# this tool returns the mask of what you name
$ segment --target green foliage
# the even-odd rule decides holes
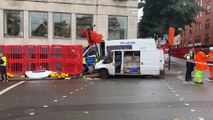
[[[155,33],[159,35],[157,36],[162,36],[163,34],[167,34],[169,27],[173,27],[176,29],[176,33],[177,35],[179,31],[179,27],[180,28],[184,29],[184,26],[187,25],[191,26],[191,24],[196,22],[195,19],[196,15],[200,12],[205,10],[200,6],[193,0],[145,0],[145,2],[143,5],[143,11],[144,15],[143,15],[141,20],[138,24],[139,28],[139,37],[149,37],[153,35]]]

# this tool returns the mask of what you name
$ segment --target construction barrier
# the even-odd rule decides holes
[[[7,72],[14,74],[24,74],[26,70],[27,71],[44,70],[50,70],[54,72],[63,73],[67,73],[71,75],[77,75],[82,73],[82,64],[83,46],[79,45],[69,45],[71,46],[65,45],[51,45],[53,46],[45,45],[7,45],[9,46],[0,45],[0,52],[5,54],[7,58]]]
[[[171,56],[178,58],[184,59],[184,55],[192,48],[171,48],[170,55],[171,53]],[[195,48],[194,49],[195,53],[198,53],[200,49],[199,47]],[[205,53],[208,54],[209,51],[208,48],[204,48]]]

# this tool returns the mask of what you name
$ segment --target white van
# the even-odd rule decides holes
[[[109,54],[112,55],[112,59],[110,61],[109,58],[108,58],[100,60],[95,66],[95,69],[98,70],[101,78],[106,79],[110,75],[114,76],[115,75],[155,75],[153,76],[159,75],[163,75],[164,73],[164,55],[162,50],[112,50],[112,53]]]

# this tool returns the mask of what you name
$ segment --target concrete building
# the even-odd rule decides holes
[[[192,27],[187,26],[185,29],[185,31],[181,34],[181,38],[180,47],[186,47],[207,46],[213,45],[213,10],[211,7],[212,5],[213,7],[213,1],[209,0],[196,0],[199,5],[204,6],[202,7],[206,9],[206,12],[200,12],[196,17],[196,19],[197,23],[192,25]]]
[[[95,30],[100,33],[104,36],[103,40],[112,39],[132,39],[137,38],[137,10],[138,0],[0,0],[0,45],[31,45],[38,44],[42,45],[63,44],[67,45],[76,44],[88,45],[87,41],[80,34],[82,30],[90,25],[96,25]]]

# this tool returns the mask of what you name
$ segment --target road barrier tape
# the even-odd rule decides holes
[[[206,63],[202,62],[196,62],[193,60],[186,60],[186,62],[192,62],[190,63],[200,64],[204,65],[213,66],[213,63],[204,62]],[[212,60],[212,62],[213,62],[213,61]]]

